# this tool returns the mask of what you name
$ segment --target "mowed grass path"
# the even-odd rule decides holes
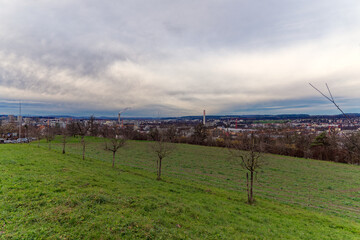
[[[338,217],[332,217],[304,209],[292,207],[267,200],[259,199],[255,206],[245,205],[245,194],[239,191],[225,190],[167,176],[163,182],[154,180],[155,176],[150,172],[129,167],[111,168],[109,162],[90,158],[83,160],[78,155],[64,154],[28,145],[0,145],[0,239],[7,239],[360,239],[360,223]],[[145,154],[128,147],[127,151],[143,155]],[[135,146],[142,148],[144,144],[133,142]]]
[[[264,166],[259,171],[255,185],[255,195],[293,205],[299,205],[306,208],[313,209],[332,215],[344,216],[360,222],[360,166],[349,165],[329,162],[276,155],[266,154],[264,158]],[[245,192],[245,172],[241,167],[230,161],[231,157],[227,149],[215,147],[210,147],[182,144],[176,144],[176,149],[172,155],[164,159],[163,170],[164,175],[230,190]],[[141,141],[129,141],[126,147],[117,153],[117,164],[134,167],[148,171],[155,172],[155,161],[156,157],[151,151],[151,142]],[[112,158],[111,152],[104,151],[103,139],[88,138],[86,156],[106,162],[110,162]],[[67,145],[68,152],[77,155],[81,155],[81,148],[77,139],[71,139],[71,143]],[[60,151],[61,144],[53,144],[53,148]]]

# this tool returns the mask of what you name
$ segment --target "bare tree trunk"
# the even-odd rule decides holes
[[[250,203],[250,196],[249,181],[249,177],[247,172],[246,175],[246,179],[247,189],[248,203]]]
[[[250,203],[251,205],[254,201],[253,194],[253,183],[254,175],[253,177],[254,172],[252,171],[251,170],[250,181]]]
[[[65,140],[63,143],[63,148],[62,153],[65,154]]]
[[[116,166],[115,165],[115,151],[113,151],[113,156],[112,167]]]
[[[159,161],[157,158],[156,163],[157,177],[159,174]]]
[[[158,175],[157,180],[161,180],[161,170],[162,160],[160,157],[158,164]]]
[[[39,149],[40,146],[40,138],[37,143],[39,143],[37,145]]]

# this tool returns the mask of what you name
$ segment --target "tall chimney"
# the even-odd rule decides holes
[[[204,109],[203,111],[203,125],[207,124],[206,123],[206,114]]]

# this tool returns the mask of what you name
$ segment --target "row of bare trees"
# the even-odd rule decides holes
[[[115,157],[118,150],[123,147],[128,139],[136,139],[136,135],[132,129],[126,128],[121,128],[115,124],[111,126],[105,125],[100,126],[95,122],[92,116],[89,121],[75,121],[70,123],[59,132],[55,127],[48,126],[41,131],[38,128],[37,131],[33,131],[32,135],[37,138],[39,143],[42,138],[45,138],[49,149],[51,149],[51,145],[55,135],[61,135],[62,153],[65,154],[67,141],[70,136],[79,136],[82,148],[82,159],[85,159],[86,154],[86,136],[99,136],[104,138],[104,149],[108,151],[112,152],[112,166],[115,167]],[[170,143],[175,141],[175,128],[171,128],[166,131],[160,131],[155,128],[149,134],[142,138],[146,140],[152,140],[151,149],[156,155],[156,161],[157,179],[161,181],[161,175],[163,160],[173,152],[175,145]]]
[[[123,135],[120,128],[116,125],[110,126],[106,126],[101,129],[99,127],[95,122],[95,118],[91,117],[89,121],[81,121],[73,122],[67,125],[67,127],[62,130],[61,135],[62,149],[62,153],[65,154],[66,152],[66,144],[69,137],[72,136],[72,137],[79,136],[82,148],[82,159],[85,160],[86,146],[86,135],[94,136],[92,135],[98,136],[101,130],[101,135],[105,140],[105,145],[104,149],[113,152],[113,158],[112,165],[114,168],[115,162],[115,157],[116,153],[119,149],[125,145],[126,139]],[[45,133],[45,137],[50,147],[50,144],[54,137],[54,133],[49,126]]]
[[[255,200],[253,191],[254,185],[254,180],[258,170],[262,164],[261,155],[258,146],[259,140],[253,136],[248,140],[227,142],[233,160],[233,164],[242,167],[246,170],[246,182],[248,197],[248,203],[253,204]],[[82,152],[82,158],[84,161],[86,154],[86,136],[92,135],[91,130],[93,125],[91,121],[75,121],[70,123],[60,131],[54,127],[48,126],[44,128],[34,128],[30,134],[38,139],[38,146],[41,139],[45,139],[50,150],[51,145],[56,135],[60,135],[62,151],[65,155],[67,143],[70,137],[78,136],[80,140]],[[162,175],[163,161],[174,152],[176,139],[175,128],[171,128],[170,130],[162,131],[154,128],[149,134],[147,139],[152,140],[150,150],[155,155],[156,179],[161,181]],[[131,131],[126,128],[121,128],[117,125],[108,126],[104,125],[97,128],[96,136],[103,136],[104,150],[112,152],[112,167],[115,167],[116,155],[119,149],[125,146],[129,136],[133,136]],[[199,143],[203,142],[206,136],[206,132],[204,127],[198,127],[193,137]]]
[[[227,138],[223,145],[228,148],[231,155],[232,164],[237,167],[245,169],[247,198],[247,203],[252,205],[255,201],[254,192],[254,182],[259,169],[263,166],[265,162],[260,150],[259,138],[253,135],[248,138],[246,138],[239,140],[231,141]],[[156,162],[157,174],[157,179],[160,180],[161,178],[162,160],[173,152],[175,145],[169,142],[176,142],[176,136],[173,128],[170,128],[163,132],[156,129],[150,133],[154,142],[152,145],[152,149],[156,154],[158,158]],[[196,144],[204,144],[207,137],[206,127],[202,125],[197,125],[194,133],[191,137]]]

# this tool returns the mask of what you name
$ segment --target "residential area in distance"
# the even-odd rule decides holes
[[[20,117],[13,115],[2,115],[0,129],[0,143],[19,143],[32,141],[46,136],[50,128],[56,134],[62,134],[65,130],[70,131],[74,129],[71,135],[76,136],[76,127],[70,127],[79,122],[87,124],[91,121],[92,130],[90,135],[94,136],[103,137],[102,129],[116,125],[125,133],[127,139],[134,140],[153,140],[155,131],[169,134],[170,142],[212,146],[225,147],[228,141],[255,136],[259,139],[260,150],[263,152],[283,155],[341,162],[360,162],[360,159],[354,160],[354,156],[349,156],[348,151],[352,146],[346,143],[349,137],[358,139],[357,131],[360,127],[360,114],[338,115],[327,116],[323,115],[313,116],[301,114],[297,115],[259,115],[237,116],[192,116],[168,118],[131,118],[87,117]]]
[[[281,133],[298,133],[319,134],[325,131],[333,131],[344,134],[350,134],[360,129],[360,114],[349,114],[351,121],[343,115],[307,115],[303,114],[295,115],[268,115],[224,116],[195,116],[159,118],[124,118],[119,122],[118,118],[102,117],[94,117],[94,121],[100,126],[118,124],[123,128],[128,128],[143,134],[147,134],[154,128],[165,130],[173,126],[181,136],[189,136],[194,133],[195,127],[200,123],[204,125],[211,135],[214,140],[226,134],[234,136],[243,133],[268,133],[270,137],[277,138],[282,136]],[[71,122],[82,121],[88,122],[91,117],[79,117],[30,116],[21,118],[21,124],[23,131],[22,137],[29,137],[28,128],[33,127],[44,129],[49,126],[51,127],[64,128]],[[0,115],[0,122],[2,126],[8,126],[8,132],[4,127],[1,132],[1,137],[5,139],[15,139],[19,138],[19,117],[15,115]]]

